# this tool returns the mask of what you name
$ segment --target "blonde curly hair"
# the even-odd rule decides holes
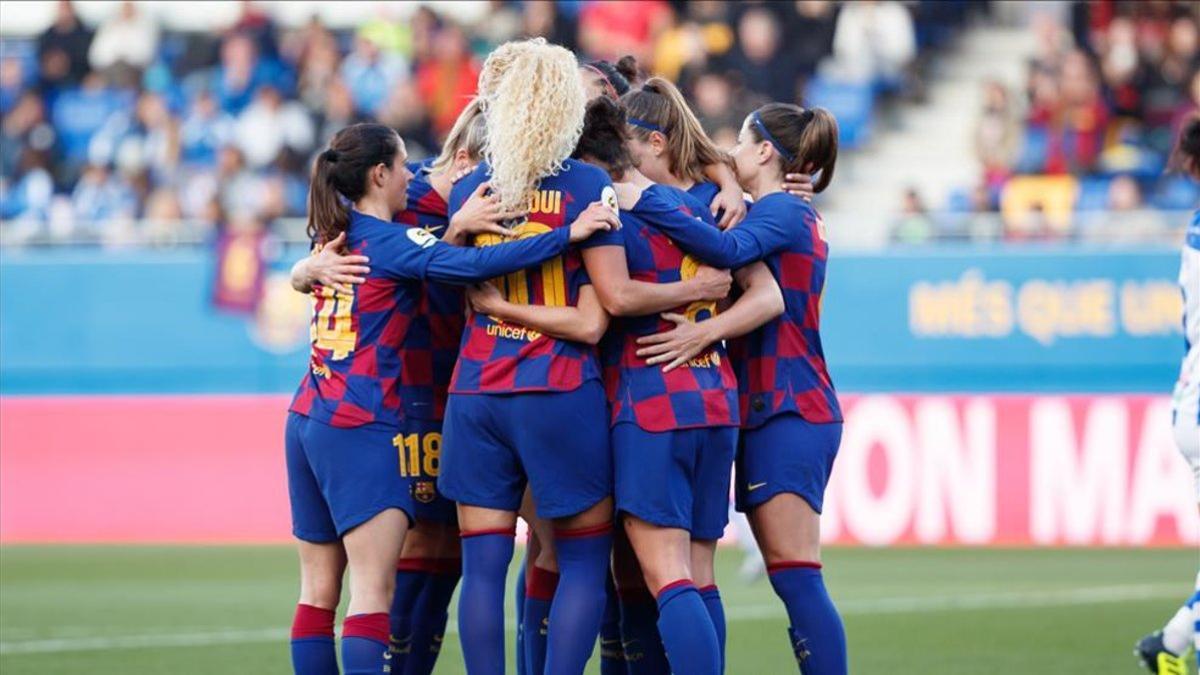
[[[478,81],[479,97],[486,119],[486,141],[484,155],[491,168],[490,186],[506,209],[519,210],[527,207],[539,182],[547,176],[556,174],[573,151],[582,132],[587,97],[577,70],[578,64],[573,54],[565,48],[547,43],[543,38],[507,42],[492,52],[485,62]]]

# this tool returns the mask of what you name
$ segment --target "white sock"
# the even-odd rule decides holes
[[[1186,652],[1193,642],[1195,630],[1194,624],[1195,620],[1191,607],[1182,606],[1163,628],[1163,643],[1165,648],[1176,655],[1181,655]]]

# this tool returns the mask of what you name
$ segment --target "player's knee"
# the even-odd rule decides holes
[[[301,581],[300,603],[326,609],[334,609],[340,604],[342,588],[340,577],[335,577],[331,575],[305,575]]]

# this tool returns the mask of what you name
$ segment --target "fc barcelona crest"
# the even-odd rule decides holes
[[[433,481],[416,481],[413,485],[413,495],[416,500],[422,503],[431,503],[434,499],[436,495],[435,485]]]

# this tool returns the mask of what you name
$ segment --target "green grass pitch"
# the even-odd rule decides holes
[[[825,555],[830,590],[845,615],[853,673],[922,674],[1043,673],[1054,674],[1138,673],[1130,653],[1134,640],[1162,623],[1191,592],[1198,554],[1190,550],[1022,550],[832,549]],[[294,552],[285,547],[8,547],[0,548],[0,670],[4,675],[76,673],[268,674],[289,672],[286,636],[296,588]],[[722,551],[718,573],[729,616],[728,673],[795,673],[786,641],[784,613],[765,580],[746,586],[737,580],[738,552]],[[463,673],[456,633],[448,636],[437,673]],[[598,672],[594,658],[589,672]]]

